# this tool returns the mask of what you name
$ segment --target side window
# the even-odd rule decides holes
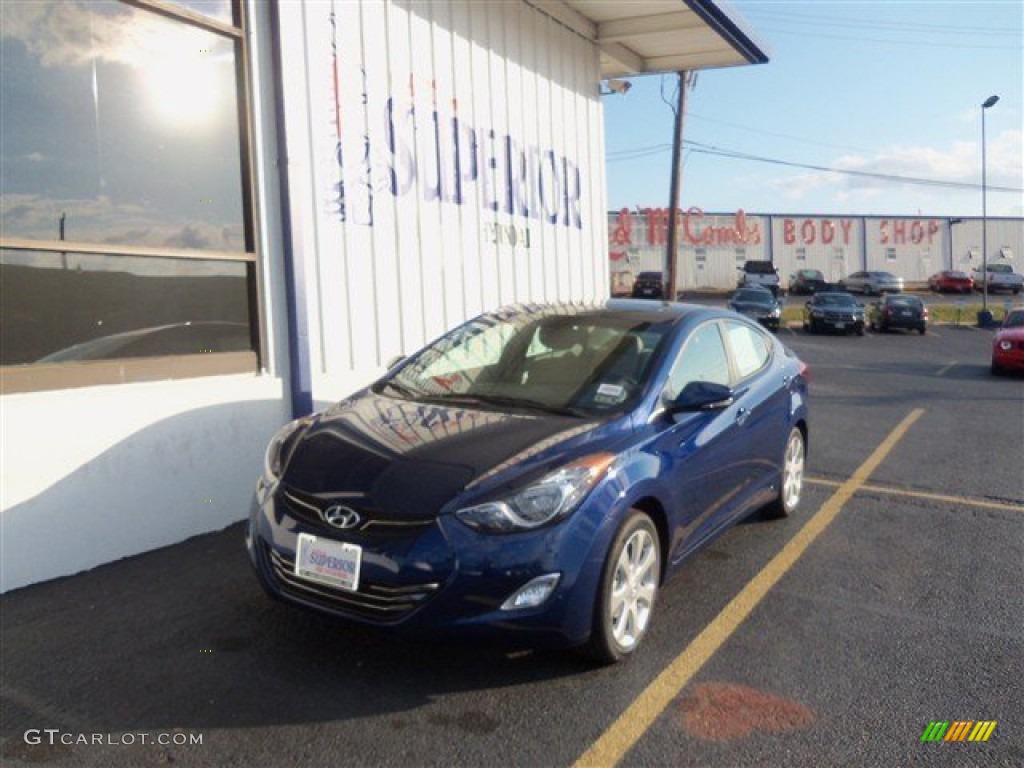
[[[762,369],[768,362],[770,355],[770,347],[764,333],[744,323],[732,321],[726,321],[726,333],[740,379],[745,378]]]
[[[697,329],[686,342],[677,359],[669,376],[665,391],[665,398],[674,400],[689,382],[704,381],[730,386],[731,381],[728,358],[717,322],[710,322]]]

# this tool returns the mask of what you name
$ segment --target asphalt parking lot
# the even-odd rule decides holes
[[[2,761],[4,765],[376,765],[513,766],[631,765],[669,766],[1024,765],[1024,572],[1024,378],[989,375],[989,331],[939,325],[925,335],[809,336],[795,328],[780,335],[810,365],[812,414],[807,488],[800,512],[785,521],[750,520],[720,537],[664,586],[652,631],[639,657],[617,667],[597,668],[573,654],[473,645],[426,644],[356,628],[266,600],[249,571],[240,525],[163,550],[4,595],[2,605]],[[988,742],[922,742],[921,736],[932,721],[996,721]]]

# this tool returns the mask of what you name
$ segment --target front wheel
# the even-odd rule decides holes
[[[604,564],[602,579],[596,599],[594,624],[589,642],[585,649],[590,656],[604,663],[615,663],[635,652],[649,628],[660,582],[661,566],[660,543],[657,531],[651,518],[644,512],[634,509],[622,524],[610,548]]]
[[[783,518],[789,516],[798,506],[801,498],[806,454],[806,449],[803,434],[798,427],[793,427],[787,440],[783,458],[782,473],[779,494],[775,501],[768,505],[766,511],[768,518]]]

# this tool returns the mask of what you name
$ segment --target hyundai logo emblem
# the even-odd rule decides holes
[[[327,508],[323,513],[323,517],[326,523],[338,529],[350,529],[356,527],[361,521],[361,517],[358,512],[348,507],[340,505],[334,505]]]

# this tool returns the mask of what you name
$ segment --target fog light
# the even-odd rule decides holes
[[[551,573],[533,579],[508,598],[501,607],[501,610],[515,610],[539,606],[547,599],[556,587],[560,579],[560,573]]]

